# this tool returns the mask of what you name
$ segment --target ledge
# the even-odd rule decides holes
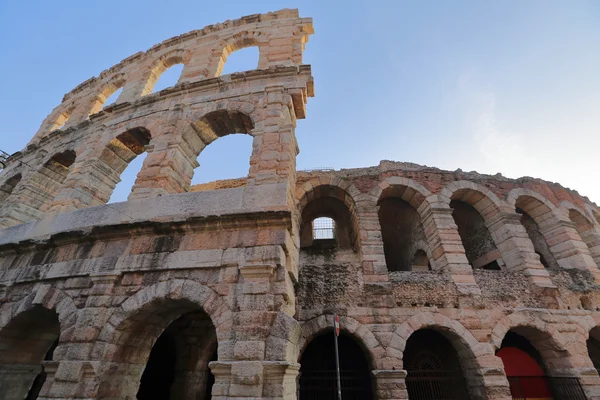
[[[47,240],[58,234],[86,234],[93,229],[114,227],[146,222],[172,223],[193,218],[221,217],[238,214],[252,214],[264,212],[288,212],[285,184],[265,184],[257,186],[168,195],[152,198],[135,200],[99,206],[48,216],[41,220],[34,221],[0,230],[0,247],[25,242],[37,242]]]

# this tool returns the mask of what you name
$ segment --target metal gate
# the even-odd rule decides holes
[[[322,370],[320,371],[309,371],[301,372],[299,380],[298,391],[298,398],[301,400],[333,400],[337,398],[336,370]],[[342,393],[343,400],[363,400],[372,398],[371,388],[369,375],[365,371],[351,370],[340,370]]]
[[[525,393],[526,388],[545,386],[549,387],[555,400],[587,400],[578,378],[572,377],[549,377],[545,376],[533,377],[517,377],[513,376],[508,378],[511,393],[513,400],[527,400]]]
[[[461,371],[451,370],[413,370],[408,372],[406,379],[407,390],[411,400],[464,400],[469,398],[466,389],[464,381]]]

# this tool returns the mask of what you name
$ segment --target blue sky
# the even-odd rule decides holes
[[[219,2],[189,1],[79,1],[3,0],[0,4],[0,84],[5,94],[0,97],[0,149],[10,153],[23,149],[45,117],[73,87],[136,52],[145,50],[164,39],[228,19],[285,8],[299,8],[302,16],[313,17],[315,31],[306,47],[304,62],[312,65],[317,97],[309,99],[307,120],[299,121],[297,135],[301,152],[298,158],[298,169],[321,167],[342,168],[377,165],[381,159],[409,161],[450,170],[458,168],[511,177],[534,176],[563,184],[600,203],[599,165],[600,133],[600,3],[596,1],[426,1],[397,0],[393,1],[234,1]],[[247,175],[251,141],[246,135],[233,135],[217,140],[201,154],[195,182]],[[226,67],[229,71],[253,68],[257,60],[250,51],[233,54]],[[136,159],[128,169],[112,201],[125,200],[135,176]]]

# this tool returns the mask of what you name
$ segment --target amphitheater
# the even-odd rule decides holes
[[[166,40],[143,53],[137,53],[73,89],[49,115],[24,150],[9,156],[0,178],[0,400],[69,399],[139,400],[272,399],[336,399],[333,313],[339,314],[341,329],[339,340],[342,399],[482,400],[533,399],[600,399],[600,208],[577,192],[534,178],[513,179],[384,160],[374,167],[333,171],[297,172],[296,120],[306,118],[306,103],[314,94],[311,66],[302,64],[303,49],[313,31],[311,18],[301,18],[296,10],[285,9],[216,24]],[[253,136],[248,177],[190,186],[198,156],[209,143],[234,132]],[[127,202],[106,204],[123,171],[137,155],[147,154]],[[261,52],[257,70],[221,75],[231,52],[254,45]],[[184,64],[178,85],[152,93],[159,75],[175,64]],[[115,104],[103,104],[118,88],[124,89]]]

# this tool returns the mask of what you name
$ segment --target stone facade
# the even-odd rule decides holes
[[[331,313],[339,313],[344,337],[357,343],[366,361],[374,399],[407,399],[408,348],[418,332],[436,332],[451,344],[470,399],[511,399],[509,384],[502,359],[496,355],[509,332],[523,336],[538,352],[547,375],[577,378],[588,399],[600,399],[600,380],[593,360],[600,333],[600,207],[560,185],[531,178],[511,179],[382,160],[378,167],[336,171],[296,172],[296,120],[305,117],[307,99],[314,95],[310,66],[302,65],[302,52],[312,30],[311,18],[299,18],[297,10],[281,10],[214,25],[173,38],[131,57],[75,88],[47,118],[26,149],[11,156],[0,178],[0,398],[5,399],[217,399],[295,399],[303,390],[303,355],[331,326]],[[190,187],[197,156],[211,142],[230,133],[245,133],[254,137],[248,177]],[[127,164],[143,151],[148,154],[127,202],[106,205]],[[219,76],[229,53],[247,46],[259,46],[260,57],[258,70]],[[177,63],[185,64],[178,85],[151,95],[153,85],[164,70]],[[316,238],[313,220],[325,217],[335,221],[330,238]],[[102,109],[104,101],[121,86],[124,90],[115,104]],[[157,385],[168,374],[169,385]]]

